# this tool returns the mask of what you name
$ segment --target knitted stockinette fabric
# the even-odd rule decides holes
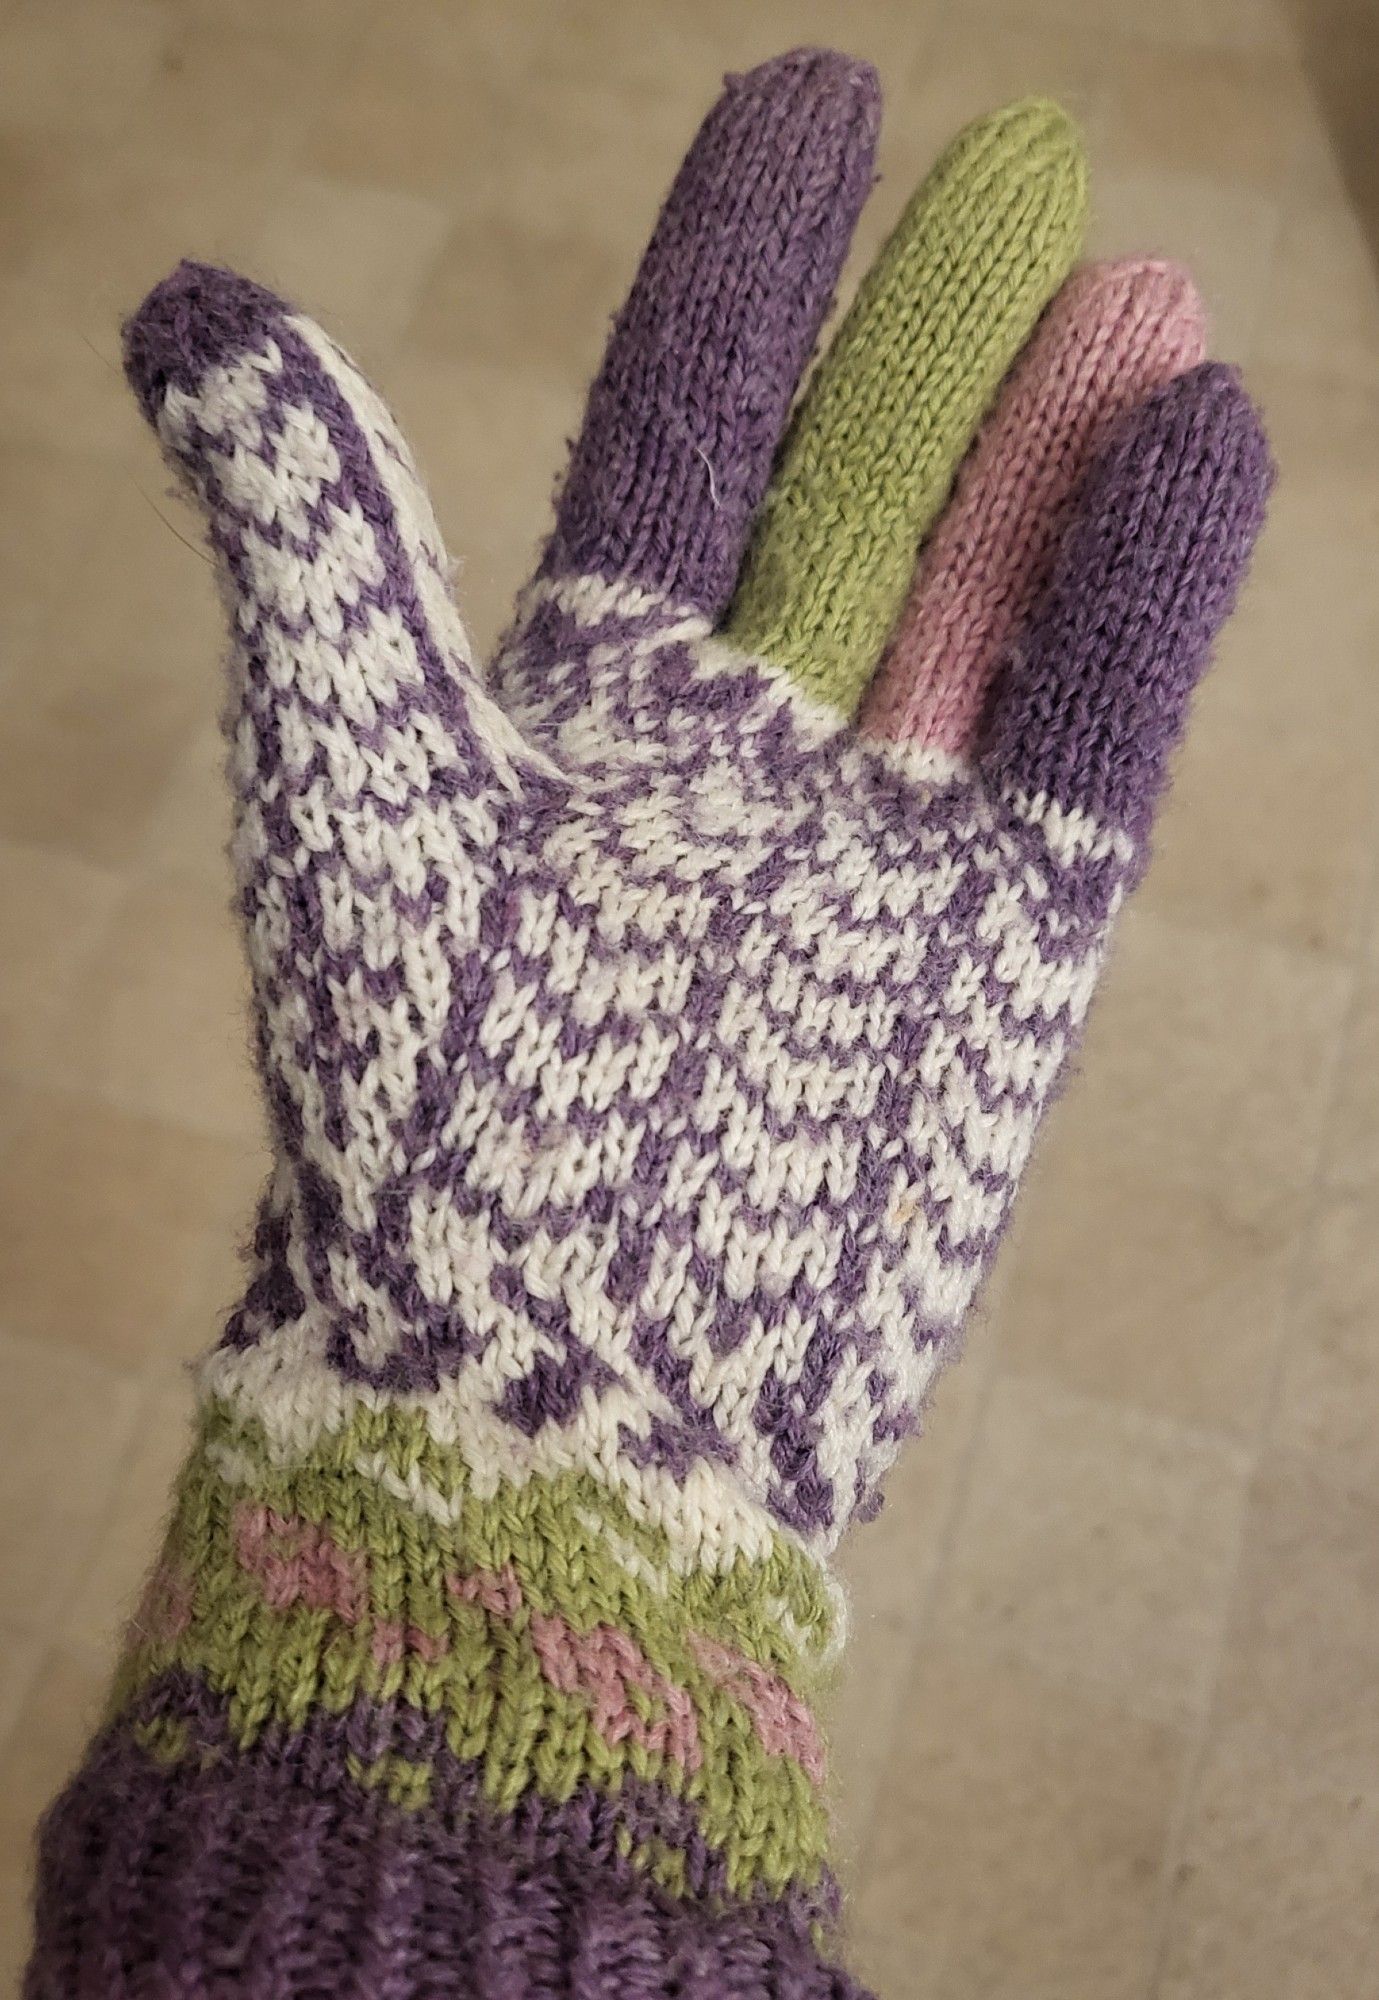
[[[781,662],[807,689],[850,713],[855,709],[906,595],[916,552],[947,498],[957,457],[966,448],[1000,381],[1077,255],[1086,212],[1086,174],[1079,137],[1059,106],[1033,99],[971,126],[957,138],[918,192],[866,279],[814,379],[802,421],[793,426],[754,535],[726,629],[735,643]]]
[[[962,469],[951,503],[920,557],[906,607],[865,701],[861,725],[870,733],[960,752],[971,748],[997,665],[1046,585],[1052,558],[1081,480],[1117,421],[1156,389],[1204,360],[1205,316],[1188,273],[1167,263],[1129,261],[1085,267],[1070,277],[1013,369],[998,411],[977,440]]]
[[[1268,458],[1251,406],[1228,370],[1196,368],[1132,413],[1088,471],[971,760],[862,737],[843,715],[863,634],[884,639],[895,559],[827,570],[840,495],[811,517],[797,472],[860,448],[886,489],[858,486],[859,520],[916,542],[959,463],[998,365],[979,340],[968,379],[916,404],[921,365],[944,369],[932,329],[1029,325],[1061,273],[1042,220],[1078,195],[1081,168],[1044,107],[1000,115],[1001,175],[979,130],[963,149],[987,203],[949,159],[882,259],[908,279],[872,287],[845,332],[871,395],[842,401],[835,359],[800,404],[779,474],[790,498],[756,504],[870,175],[877,97],[866,67],[806,50],[731,82],[679,176],[596,385],[542,564],[490,674],[478,672],[448,589],[450,567],[413,459],[380,400],[321,328],[248,280],[189,264],[155,289],[126,330],[126,370],[167,457],[204,511],[230,614],[232,852],[273,1153],[241,1298],[199,1372],[199,1427],[100,1735],[43,1826],[28,2000],[405,2000],[857,2000],[834,1960],[836,1907],[816,1699],[843,1637],[830,1557],[849,1518],[870,1513],[999,1239],[1039,1118],[1076,1036],[1196,678],[1236,589],[1263,508]],[[825,581],[825,666],[770,657],[715,633],[757,519],[768,544],[785,509],[797,584]],[[914,464],[889,485],[884,356],[903,378]],[[1028,253],[968,263],[966,228],[1027,214]]]

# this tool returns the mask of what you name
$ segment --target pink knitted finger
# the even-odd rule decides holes
[[[1085,266],[1071,277],[1044,316],[960,472],[951,503],[919,560],[909,598],[863,709],[862,727],[869,735],[962,753],[970,748],[1003,650],[1023,623],[1047,577],[1073,493],[1114,421],[1161,385],[1200,363],[1205,351],[1204,311],[1188,273],[1173,264],[1138,260]]]

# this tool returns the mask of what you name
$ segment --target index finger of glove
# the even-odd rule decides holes
[[[735,586],[752,518],[763,495],[795,389],[815,343],[871,181],[880,110],[879,87],[871,66],[828,50],[803,48],[731,79],[694,140],[667,199],[595,381],[558,505],[556,528],[542,565],[545,575],[596,575],[635,581],[717,620]]]

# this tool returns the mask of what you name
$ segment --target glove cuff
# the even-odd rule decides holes
[[[835,1603],[817,1561],[775,1527],[755,1549],[686,1543],[585,1470],[484,1479],[450,1441],[437,1440],[426,1403],[380,1400],[283,1457],[245,1412],[212,1400],[181,1483],[164,1553],[135,1618],[108,1728],[44,1826],[30,2000],[122,2000],[165,1992],[264,2000],[328,1991],[339,2000],[435,1991],[444,1972],[476,2000],[735,1996],[839,2000],[857,1991],[824,1964],[838,1898],[827,1864],[823,1753],[809,1701],[837,1634]]]
[[[474,1769],[442,1751],[430,1760],[422,1804],[417,1719],[400,1708],[316,1716],[298,1731],[272,1726],[248,1753],[230,1747],[224,1707],[182,1676],[156,1686],[103,1737],[44,1825],[35,1950],[25,2000],[140,2000],[173,1992],[210,2000],[273,2000],[324,1992],[339,2000],[386,2000],[419,1993],[462,1992],[476,2000],[664,2000],[865,2000],[857,1986],[823,1962],[804,1903],[790,1896],[674,1895],[648,1877],[628,1843],[637,1797],[614,1799],[588,1780],[559,1803],[530,1792],[504,1810],[484,1800]],[[702,1843],[689,1842],[687,1872],[715,1873]]]

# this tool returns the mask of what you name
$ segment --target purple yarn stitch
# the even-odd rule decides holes
[[[1164,387],[1127,418],[1090,473],[1059,554],[1052,584],[1005,672],[983,761],[993,783],[1045,794],[1145,841],[1186,719],[1189,699],[1233,605],[1262,522],[1274,469],[1262,425],[1235,369],[1207,362]]]
[[[25,2000],[147,2000],[163,1994],[206,2000],[406,2000],[461,1991],[494,2000],[841,2000],[868,2000],[860,1986],[823,1963],[792,1906],[720,1896],[706,1862],[701,1896],[679,1903],[627,1865],[613,1843],[619,1822],[635,1829],[646,1806],[620,1805],[584,1787],[564,1806],[531,1799],[504,1817],[483,1806],[471,1775],[450,1760],[437,1810],[410,1813],[345,1778],[349,1742],[391,1735],[392,1724],[318,1716],[290,1746],[270,1741],[242,1756],[226,1745],[219,1705],[193,1686],[144,1702],[143,1713],[184,1719],[193,1729],[194,1754],[171,1770],[137,1746],[130,1717],[106,1733],[41,1829],[36,1952],[25,1979]],[[658,1821],[675,1802],[658,1798]]]
[[[872,67],[828,50],[802,48],[729,80],[679,171],[590,393],[584,424],[558,504],[557,525],[542,566],[547,575],[593,571],[632,577],[716,619],[731,597],[753,515],[762,499],[790,403],[830,303],[858,214],[870,188],[880,115],[880,90]]]

